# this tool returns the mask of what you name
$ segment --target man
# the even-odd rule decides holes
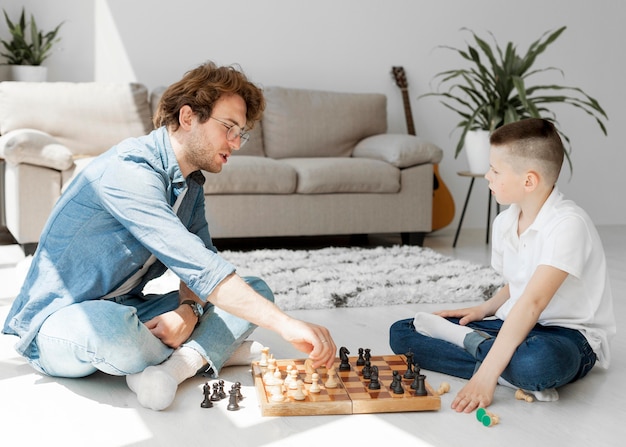
[[[218,174],[233,152],[249,138],[246,132],[260,118],[265,105],[262,92],[233,67],[219,67],[209,62],[191,71],[165,91],[154,119],[156,129],[147,136],[127,139],[94,160],[77,176],[57,203],[45,227],[25,282],[7,317],[3,332],[21,337],[15,348],[40,372],[55,377],[84,377],[98,370],[115,375],[123,375],[143,406],[156,410],[165,409],[173,402],[178,384],[202,370],[215,376],[225,364],[248,363],[250,343],[242,344],[257,325],[275,331],[313,359],[315,366],[332,364],[337,349],[326,328],[291,318],[274,305],[272,292],[260,278],[240,278],[232,265],[220,257],[213,245],[205,217],[202,170]],[[141,293],[147,282],[163,274],[169,267],[180,279],[180,290],[161,295]]]

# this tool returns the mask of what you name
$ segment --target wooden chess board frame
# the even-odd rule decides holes
[[[402,355],[371,356],[371,366],[378,366],[381,389],[377,390],[368,390],[369,380],[364,379],[361,374],[362,366],[356,366],[357,357],[349,357],[351,371],[339,371],[339,358],[335,363],[338,388],[326,388],[324,384],[328,378],[326,367],[317,369],[320,379],[319,383],[321,390],[319,394],[309,392],[310,384],[305,383],[303,391],[306,396],[304,400],[295,400],[288,391],[283,402],[272,401],[269,388],[262,379],[267,368],[259,366],[259,362],[252,362],[252,373],[260,404],[262,416],[297,416],[382,413],[389,412],[410,412],[439,410],[441,406],[440,396],[434,392],[428,382],[425,383],[428,394],[424,396],[415,396],[414,390],[410,388],[412,380],[402,379],[405,394],[394,394],[389,387],[392,381],[394,369],[402,375],[406,370],[406,358]],[[300,380],[305,378],[305,359],[277,359],[276,364],[285,379],[288,364],[297,369]]]

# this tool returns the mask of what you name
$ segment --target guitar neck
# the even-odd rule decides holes
[[[401,90],[403,101],[405,116],[407,126],[407,130],[410,135],[416,135],[415,129],[412,116],[412,112],[410,104],[410,100],[408,92],[408,88],[401,88]]]

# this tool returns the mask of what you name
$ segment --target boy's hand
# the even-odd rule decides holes
[[[475,321],[479,321],[483,319],[487,316],[485,311],[483,309],[481,305],[472,307],[457,309],[449,310],[445,310],[434,312],[434,314],[445,318],[449,317],[454,318],[459,318],[459,324],[464,326],[471,322]]]
[[[458,412],[469,413],[481,407],[485,408],[492,403],[497,383],[497,376],[495,380],[489,377],[485,377],[478,371],[458,393],[452,403],[450,407]]]

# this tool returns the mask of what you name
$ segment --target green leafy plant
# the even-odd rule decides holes
[[[52,47],[58,40],[57,35],[63,23],[59,24],[55,29],[44,34],[37,26],[34,16],[31,13],[29,22],[27,23],[24,9],[22,9],[20,19],[15,23],[10,20],[5,10],[3,10],[5,18],[11,37],[9,41],[1,40],[6,52],[0,54],[7,58],[8,65],[41,65],[50,55]],[[28,27],[30,32],[28,36]]]
[[[471,130],[483,129],[490,132],[505,124],[531,117],[548,119],[557,125],[556,115],[548,106],[556,104],[567,104],[584,111],[594,119],[603,133],[608,135],[603,121],[609,118],[596,99],[592,98],[579,88],[554,84],[538,85],[529,85],[530,78],[545,72],[557,71],[563,76],[563,71],[554,67],[534,68],[535,60],[566,30],[564,26],[554,31],[545,33],[537,40],[530,45],[525,54],[519,54],[515,45],[510,41],[502,50],[492,33],[493,47],[471,30],[462,28],[472,34],[476,46],[468,44],[466,50],[447,46],[442,47],[456,52],[461,58],[470,63],[468,67],[443,71],[435,75],[434,79],[439,81],[438,90],[419,97],[436,96],[441,98],[441,103],[461,116],[461,121],[454,127],[462,130],[455,152],[455,159],[462,150],[466,133]],[[562,137],[570,147],[570,139],[559,129]],[[566,157],[571,170],[572,166],[567,150]]]

